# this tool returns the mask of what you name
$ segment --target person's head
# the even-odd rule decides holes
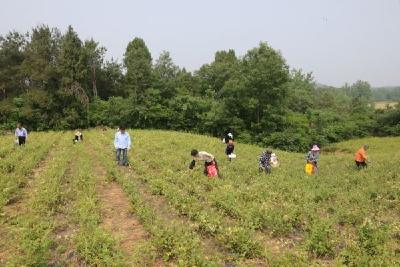
[[[124,126],[120,126],[119,129],[121,133],[125,133],[125,127]]]
[[[266,151],[267,154],[272,154],[272,150],[268,149]]]
[[[21,128],[22,127],[21,123],[17,123],[17,128]]]
[[[363,146],[364,150],[368,150],[369,149],[369,145],[365,144]]]
[[[316,144],[314,144],[311,149],[311,152],[316,153],[317,153],[321,150],[320,149]]]
[[[229,144],[233,144],[234,143],[232,139],[231,138],[228,142]]]
[[[194,149],[192,149],[191,152],[191,156],[196,157],[198,154],[199,153],[198,150]]]

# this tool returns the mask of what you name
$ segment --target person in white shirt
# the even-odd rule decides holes
[[[128,163],[128,158],[127,153],[128,151],[131,147],[131,141],[129,133],[125,132],[125,127],[120,127],[118,132],[115,134],[114,145],[116,149],[116,159],[118,163],[118,165],[126,166],[130,165]]]
[[[27,139],[28,135],[27,130],[23,127],[22,127],[21,123],[18,123],[15,132],[15,136],[18,141],[18,145],[24,145]]]
[[[203,151],[198,151],[194,148],[191,152],[191,156],[193,157],[193,161],[190,163],[189,168],[192,169],[194,168],[196,161],[203,161],[205,162],[204,167],[204,174],[208,176],[214,176],[216,175],[221,178],[219,171],[218,165],[214,156],[211,154],[207,152]],[[214,166],[215,168],[216,173],[211,174],[209,170],[209,166]]]

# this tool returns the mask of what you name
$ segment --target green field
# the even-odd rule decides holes
[[[256,146],[237,144],[235,150],[237,158],[230,163],[224,156],[224,144],[216,138],[177,132],[136,130],[129,131],[133,140],[133,147],[129,154],[131,167],[127,168],[116,166],[113,144],[114,129],[105,131],[93,130],[84,132],[84,142],[72,145],[72,132],[32,133],[25,148],[13,147],[13,136],[5,136],[0,141],[0,266],[311,266],[400,266],[400,138],[371,138],[340,143],[324,149],[321,156],[318,175],[308,177],[304,173],[304,155],[279,151],[280,167],[273,170],[271,175],[259,174],[257,160],[262,148]],[[216,155],[223,179],[209,179],[202,174],[202,164],[189,171],[190,151],[193,147]],[[353,155],[355,150],[365,143],[370,145],[369,153],[371,161],[369,168],[359,171],[354,168]]]

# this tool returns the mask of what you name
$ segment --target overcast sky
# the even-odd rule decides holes
[[[248,50],[258,45],[260,41],[266,41],[274,48],[280,50],[291,68],[300,68],[308,72],[312,72],[317,82],[341,87],[346,82],[351,83],[360,79],[368,81],[374,86],[400,85],[400,0],[216,0],[163,0],[129,1],[115,0],[111,1],[97,0],[0,0],[0,34],[4,35],[11,30],[26,32],[36,25],[43,24],[58,28],[64,33],[68,25],[72,25],[82,39],[93,38],[108,49],[107,56],[121,60],[128,42],[135,37],[143,38],[155,59],[163,49],[169,51],[175,63],[190,70],[195,70],[205,63],[212,62],[215,51],[220,50],[234,49],[238,55],[242,55]]]

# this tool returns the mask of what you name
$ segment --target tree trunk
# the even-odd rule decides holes
[[[95,97],[99,96],[98,95],[96,83],[96,67],[94,63],[92,66],[92,80],[93,96]]]

